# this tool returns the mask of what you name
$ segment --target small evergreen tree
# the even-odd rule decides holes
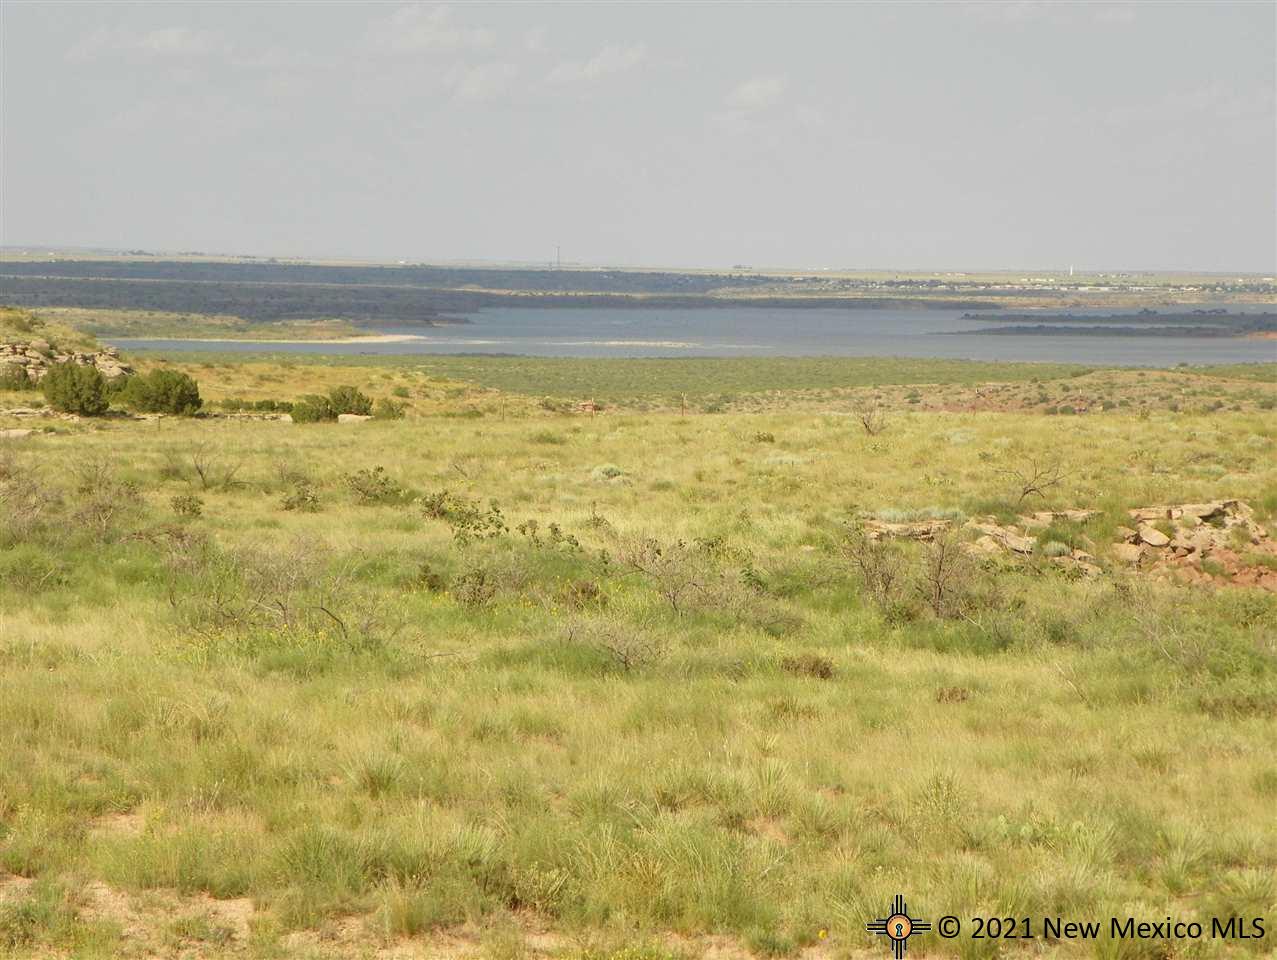
[[[51,367],[41,381],[41,389],[47,401],[55,410],[87,416],[101,415],[109,408],[106,380],[95,367],[65,361]]]
[[[197,382],[188,375],[179,371],[164,369],[156,369],[147,374],[132,377],[122,391],[122,401],[131,408],[143,412],[152,412],[179,415],[193,415],[202,405]]]
[[[310,423],[334,420],[337,415],[328,397],[320,395],[306,395],[292,405],[291,415],[294,422],[299,423]]]
[[[329,401],[334,415],[353,414],[365,416],[370,415],[373,401],[354,386],[339,386],[329,391]]]

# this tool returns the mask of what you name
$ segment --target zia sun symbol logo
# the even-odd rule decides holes
[[[933,927],[931,923],[910,916],[903,896],[898,894],[893,899],[888,917],[872,920],[866,925],[867,932],[888,937],[895,960],[902,960],[906,951],[908,938],[914,934],[920,934],[928,931]]]

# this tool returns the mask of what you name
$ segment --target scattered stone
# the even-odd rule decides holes
[[[1113,556],[1120,562],[1135,565],[1140,563],[1144,555],[1144,548],[1138,544],[1120,543],[1113,546]]]
[[[345,413],[337,415],[337,423],[360,423],[373,419],[368,415],[363,415]]]
[[[1015,528],[1001,525],[991,519],[987,518],[983,520],[973,520],[968,522],[967,526],[991,538],[1005,549],[1018,553],[1025,554],[1031,554],[1036,543],[1036,538],[1021,535]]]
[[[1141,524],[1133,539],[1128,528],[1119,528],[1117,532],[1125,541],[1113,546],[1113,556],[1128,563],[1146,562],[1155,575],[1171,574],[1191,584],[1218,586],[1250,586],[1277,591],[1277,572],[1255,559],[1250,551],[1277,558],[1277,546],[1269,538],[1268,532],[1253,519],[1253,509],[1239,500],[1222,500],[1206,503],[1143,507],[1128,511]],[[1171,522],[1174,526],[1173,536],[1168,536],[1148,525],[1154,520]],[[1248,547],[1244,557],[1236,551],[1239,544]],[[1207,558],[1214,564],[1208,568],[1202,563]]]
[[[1063,568],[1080,574],[1086,577],[1091,578],[1101,575],[1103,571],[1098,565],[1069,556],[1051,558],[1052,563]]]
[[[1137,531],[1125,526],[1118,526],[1114,532],[1122,539],[1127,542],[1134,542],[1138,539],[1138,535]]]
[[[951,521],[944,519],[936,519],[923,521],[896,523],[873,520],[866,520],[863,525],[867,537],[874,542],[884,539],[908,539],[929,542],[935,539],[936,535],[947,531],[951,525]]]
[[[0,429],[0,439],[20,439],[28,437],[38,432],[38,431],[32,428],[11,428],[7,429]]]
[[[969,545],[970,552],[988,555],[998,555],[1004,552],[1004,549],[1000,543],[991,536],[985,534]]]
[[[1100,515],[1101,511],[1088,509],[1068,509],[1057,511],[1042,511],[1036,512],[1030,516],[1020,518],[1025,525],[1033,527],[1042,526],[1048,526],[1053,522],[1060,520],[1077,523],[1085,523]]]

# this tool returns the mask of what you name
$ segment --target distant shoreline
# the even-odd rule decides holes
[[[369,334],[335,338],[290,338],[215,337],[201,336],[187,337],[171,336],[129,337],[102,337],[106,342],[123,345],[159,341],[171,341],[176,342],[189,341],[219,343],[278,344],[329,344],[381,344],[404,343],[428,340],[430,338],[413,334]]]

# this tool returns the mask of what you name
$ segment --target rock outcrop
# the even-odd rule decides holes
[[[1253,555],[1277,558],[1277,550],[1264,527],[1253,520],[1253,509],[1239,500],[1222,500],[1205,503],[1142,507],[1128,512],[1139,528],[1119,527],[1117,531],[1120,541],[1113,546],[1113,556],[1122,563],[1155,573],[1174,573],[1178,578],[1200,583],[1224,583],[1240,586],[1255,586],[1277,593],[1277,571],[1253,561]]]
[[[1277,544],[1254,518],[1253,509],[1242,501],[1231,499],[1208,502],[1144,507],[1130,510],[1131,526],[1116,527],[1117,540],[1108,552],[1114,565],[1154,574],[1171,574],[1194,583],[1236,586],[1254,586],[1277,592]],[[971,518],[960,528],[966,541],[963,548],[978,556],[1026,557],[1037,553],[1039,534],[1054,521],[1086,522],[1100,514],[1094,510],[1067,510],[1020,516],[1016,524],[1004,524],[992,517]],[[895,523],[876,520],[865,521],[864,528],[869,540],[906,539],[927,542],[958,528],[947,518]],[[1103,573],[1090,540],[1081,537],[1085,549],[1058,544],[1045,544],[1042,553],[1048,561],[1077,575],[1093,577]]]
[[[108,380],[131,374],[134,370],[121,360],[118,349],[106,346],[100,351],[91,353],[81,352],[64,353],[57,350],[46,340],[36,339],[26,342],[0,343],[0,379],[12,376],[15,372],[26,377],[32,383],[39,383],[53,365],[64,363],[75,363],[86,366],[93,366]]]

